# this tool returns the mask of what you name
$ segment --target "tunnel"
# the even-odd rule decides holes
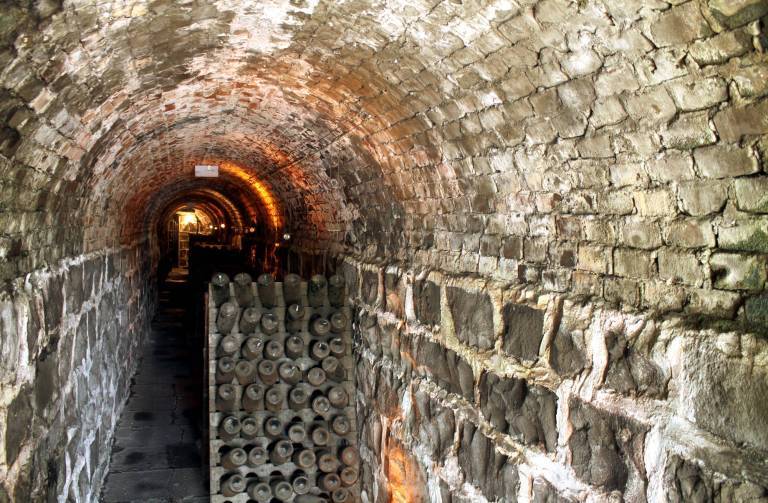
[[[179,351],[187,359],[167,366],[189,376],[183,396],[202,403],[203,303],[213,273],[271,274],[279,283],[288,275],[343,277],[351,319],[356,443],[360,458],[359,501],[367,503],[552,502],[768,502],[768,2],[752,0],[0,0],[0,463],[0,502],[220,501],[207,493],[184,494],[193,485],[171,471],[158,474],[176,483],[174,496],[145,497],[140,484],[118,500],[108,491],[118,474],[121,428],[130,428],[137,389],[161,389],[141,380],[149,361],[162,373],[166,355]],[[204,480],[205,437],[175,455]],[[146,407],[163,409],[172,394]]]

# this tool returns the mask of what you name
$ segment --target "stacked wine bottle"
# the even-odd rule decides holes
[[[209,362],[211,503],[293,502],[298,503],[359,502],[359,457],[355,444],[354,385],[352,372],[350,310],[346,303],[345,285],[341,276],[313,276],[307,283],[295,274],[287,274],[281,284],[265,273],[254,282],[247,273],[236,274],[231,283],[226,274],[216,273],[209,284]]]

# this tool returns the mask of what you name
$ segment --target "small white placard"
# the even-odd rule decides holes
[[[195,165],[195,177],[218,177],[218,166],[214,165]]]

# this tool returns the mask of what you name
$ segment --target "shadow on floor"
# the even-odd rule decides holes
[[[152,331],[145,343],[137,374],[133,379],[129,398],[118,424],[112,449],[109,471],[102,494],[102,503],[137,503],[208,502],[207,476],[202,467],[201,451],[205,446],[202,433],[202,354],[200,344],[194,339],[191,323],[189,296],[186,275],[181,271],[174,269],[161,287],[158,311],[152,323]]]

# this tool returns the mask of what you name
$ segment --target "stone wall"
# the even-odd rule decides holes
[[[374,266],[346,258],[340,268],[350,285],[357,307],[356,325],[360,446],[366,460],[363,485],[367,490],[365,501],[428,501],[437,502],[484,501],[625,501],[765,501],[768,496],[768,340],[749,334],[688,329],[679,319],[658,319],[622,311],[604,303],[571,295],[540,293],[533,287],[392,266]]]
[[[96,501],[109,460],[113,430],[127,394],[139,354],[138,349],[148,331],[155,300],[154,263],[142,243],[134,246],[91,253],[62,261],[55,266],[34,271],[10,283],[7,291],[0,294],[0,345],[4,362],[0,370],[0,462],[0,501],[35,502],[55,501],[87,502]]]

